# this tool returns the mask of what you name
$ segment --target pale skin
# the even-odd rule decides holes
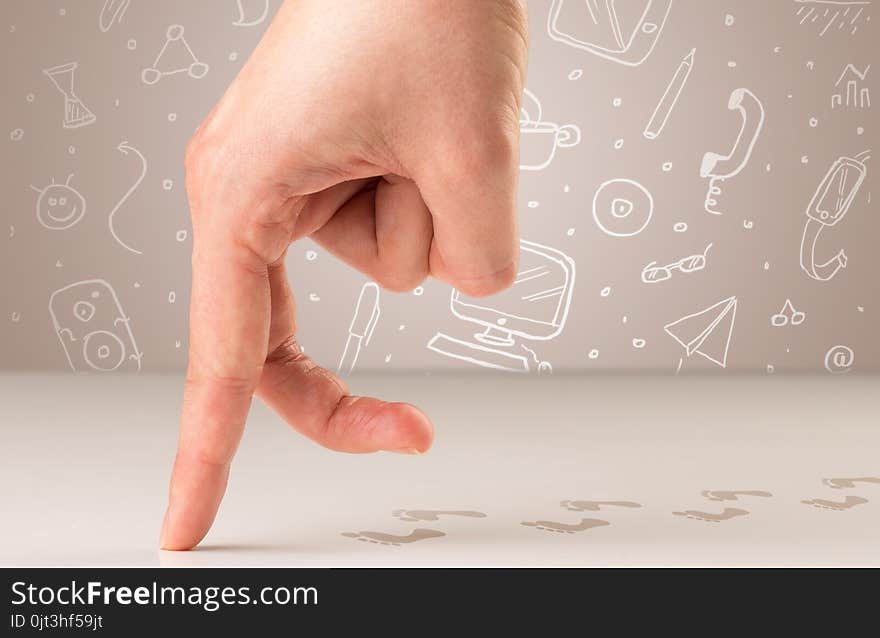
[[[193,269],[189,358],[178,445],[160,543],[163,550],[193,549],[206,535],[219,508],[253,397],[258,396],[299,432],[329,449],[351,453],[386,451],[414,454],[426,452],[434,439],[431,421],[415,406],[350,395],[342,381],[304,355],[296,340],[295,306],[283,262],[290,243],[307,236],[390,291],[410,291],[430,275],[476,297],[492,294],[510,285],[517,271],[518,249],[515,202],[518,167],[518,119],[527,58],[526,0],[287,0],[249,60],[190,141],[186,154],[187,189],[193,224]]]

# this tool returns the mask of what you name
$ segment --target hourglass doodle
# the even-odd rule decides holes
[[[78,67],[77,61],[42,70],[43,72],[64,97],[64,112],[63,127],[69,129],[77,128],[91,124],[97,120],[95,114],[89,110],[75,93],[74,88],[75,71]]]

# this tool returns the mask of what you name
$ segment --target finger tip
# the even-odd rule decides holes
[[[406,449],[418,454],[424,454],[429,450],[433,442],[433,426],[429,418],[419,408],[407,403],[388,403],[384,408],[386,417],[393,426],[395,433],[395,443],[391,449],[397,450]]]

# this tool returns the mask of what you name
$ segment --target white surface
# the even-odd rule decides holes
[[[174,447],[181,378],[174,376],[7,375],[0,377],[2,406],[0,565],[426,565],[880,565],[880,483],[839,490],[823,485],[822,478],[880,476],[878,377],[759,377],[671,378],[626,376],[525,378],[514,375],[457,378],[440,376],[356,378],[351,389],[420,404],[435,420],[436,447],[422,458],[385,454],[354,456],[329,453],[297,435],[257,402],[232,473],[229,490],[213,530],[197,552],[158,552],[156,544]],[[418,527],[441,530],[447,535],[397,547],[359,542],[340,533],[367,530],[403,535]],[[486,518],[448,517],[436,522],[404,522],[390,515],[396,508],[477,510]],[[549,533],[520,523],[540,519],[572,524],[584,517],[606,520],[611,524],[574,534]],[[561,508],[562,499],[636,501],[643,507],[579,513]],[[749,515],[716,524],[672,515],[686,509],[721,512],[726,506],[747,509]],[[767,490],[774,496],[713,503],[700,495],[704,489]],[[845,511],[820,510],[800,502],[814,497],[841,501],[850,494],[869,501]]]

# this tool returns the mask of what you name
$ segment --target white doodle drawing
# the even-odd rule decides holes
[[[847,346],[841,345],[834,345],[826,354],[824,364],[827,371],[833,374],[843,374],[847,373],[851,370],[854,363],[855,356],[853,350]]]
[[[113,288],[105,280],[95,279],[73,283],[52,293],[49,300],[49,310],[56,333],[60,340],[71,369],[78,372],[88,369],[100,372],[108,372],[120,369],[140,370],[142,354],[138,349],[130,325],[130,319],[126,315]]]
[[[738,302],[736,297],[732,296],[698,312],[686,316],[664,326],[664,330],[684,348],[688,358],[696,353],[721,367],[726,368],[729,348],[733,333]]]
[[[545,169],[551,164],[558,148],[570,148],[580,143],[582,137],[580,128],[575,125],[560,125],[543,120],[541,103],[535,94],[525,88],[523,96],[523,104],[520,110],[520,170],[536,171]]]
[[[856,33],[862,21],[870,21],[870,15],[868,11],[872,0],[794,0],[797,9],[796,16],[800,18],[800,25],[807,25],[818,24],[821,28],[818,36],[823,37],[836,23],[838,31],[848,31],[852,36]]]
[[[643,132],[644,137],[651,140],[656,139],[663,131],[669,118],[677,103],[692,71],[696,49],[692,48],[678,66],[652,114]]]
[[[239,16],[237,20],[232,23],[234,26],[245,27],[255,26],[261,24],[267,17],[269,10],[269,0],[236,0]]]
[[[202,78],[209,72],[209,65],[199,60],[188,43],[184,36],[184,27],[180,25],[171,25],[167,30],[165,43],[151,66],[142,70],[141,78],[144,83],[150,85],[157,83],[162,77],[185,73],[196,80]],[[177,60],[172,61],[168,59],[173,58],[186,58],[186,64],[182,63]],[[174,49],[178,49],[176,55]]]
[[[790,299],[786,299],[785,303],[779,312],[771,316],[770,322],[773,327],[784,327],[789,325],[793,327],[803,324],[806,318],[806,313],[796,310]]]
[[[705,202],[705,212],[718,215],[722,214],[718,200],[722,193],[721,185],[727,180],[739,174],[747,164],[763,127],[765,113],[761,101],[748,89],[738,88],[731,93],[728,103],[728,110],[739,112],[742,120],[740,130],[730,152],[726,154],[707,152],[703,156],[700,168],[700,176],[710,180]]]
[[[75,93],[75,72],[78,67],[78,62],[71,62],[43,70],[44,73],[64,98],[64,108],[63,127],[67,129],[74,129],[94,123],[97,119],[95,114],[89,109]]]
[[[664,266],[658,266],[656,261],[652,261],[643,268],[641,275],[642,282],[649,284],[662,282],[671,278],[676,270],[684,274],[692,273],[703,270],[706,266],[708,253],[714,243],[710,243],[702,253],[691,255]]]
[[[626,3],[615,0],[553,0],[548,21],[548,35],[554,40],[618,63],[633,67],[642,64],[651,54],[662,32],[672,5],[672,0],[641,0]]]
[[[380,315],[380,290],[378,284],[371,282],[367,282],[362,287],[357,302],[353,318],[349,327],[347,339],[339,365],[338,370],[341,374],[348,375],[353,372],[362,348],[368,346]]]
[[[847,64],[834,86],[838,90],[832,96],[831,101],[832,109],[839,108],[869,109],[871,105],[869,87],[863,85],[870,69],[870,65],[866,66],[864,71],[860,71],[852,64]]]
[[[533,350],[523,345],[517,348],[514,336],[530,341],[547,341],[556,337],[564,330],[571,302],[575,278],[575,262],[561,251],[521,239],[520,269],[511,288],[489,298],[480,299],[468,297],[456,290],[452,291],[450,306],[453,314],[464,321],[477,324],[485,330],[474,334],[475,341],[460,340],[439,332],[427,343],[427,348],[445,356],[493,369],[524,373],[535,371],[541,373],[553,371],[549,362],[539,361]]]
[[[847,266],[848,258],[844,250],[840,250],[830,259],[821,263],[817,262],[816,249],[819,238],[825,229],[833,227],[841,221],[849,210],[867,175],[866,162],[872,157],[869,149],[853,157],[840,157],[831,166],[817,188],[806,210],[807,219],[803,231],[800,254],[800,264],[803,271],[812,279],[823,282],[829,281]]]
[[[601,230],[610,236],[619,237],[630,237],[638,234],[646,228],[652,217],[654,205],[653,197],[649,191],[638,182],[628,179],[612,179],[601,184],[595,193],[592,206],[594,220]]]
[[[134,154],[138,157],[141,163],[141,170],[139,176],[131,186],[117,202],[109,214],[108,219],[108,226],[113,237],[121,246],[127,250],[136,254],[143,254],[141,251],[130,246],[119,237],[114,227],[114,218],[116,214],[122,206],[130,197],[139,186],[145,177],[147,172],[148,165],[146,159],[140,151],[139,151],[124,141],[116,147],[123,155]]]
[[[77,190],[70,186],[70,182],[73,177],[72,173],[63,184],[56,184],[53,178],[52,183],[41,189],[31,185],[30,188],[39,194],[36,204],[36,218],[43,227],[52,230],[64,230],[70,228],[81,220],[86,210],[86,200]]]
[[[114,23],[120,23],[124,15],[130,4],[131,0],[105,0],[99,15],[98,25],[101,32],[108,32],[112,27]]]

